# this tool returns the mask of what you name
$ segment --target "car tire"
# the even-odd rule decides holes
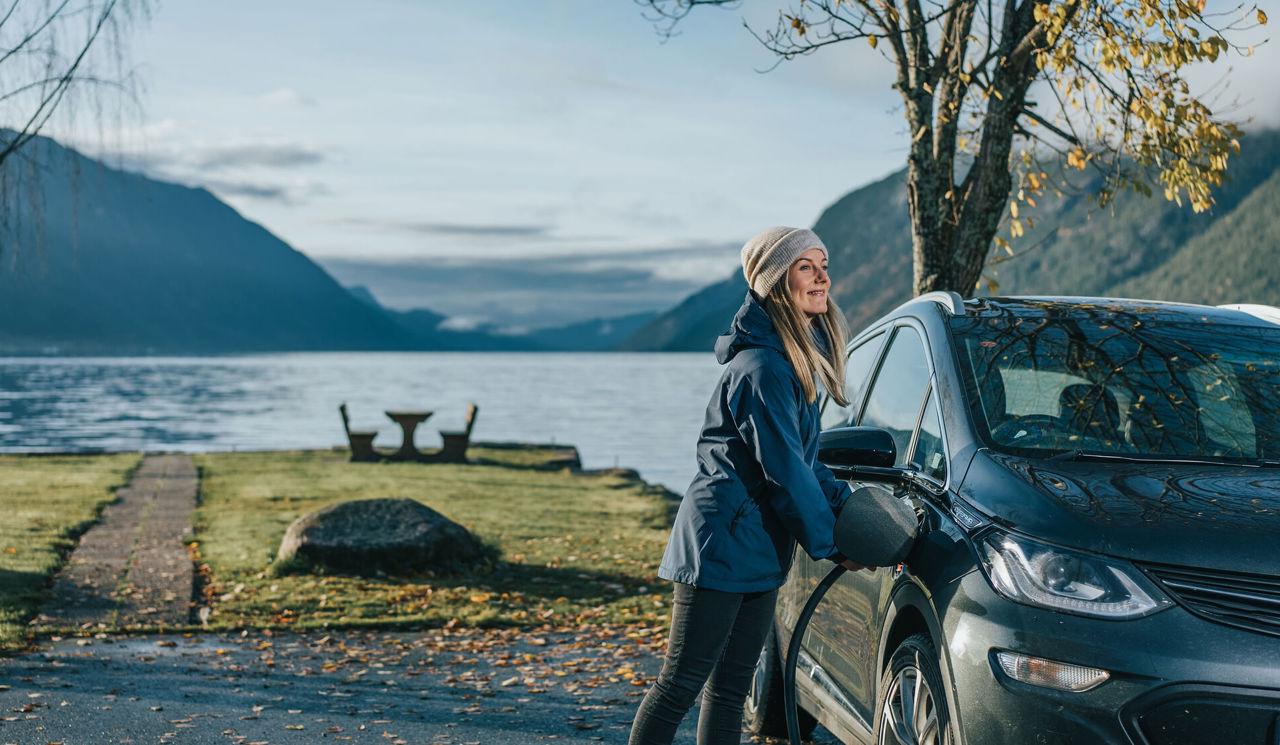
[[[879,684],[873,740],[878,745],[949,745],[953,743],[946,690],[933,641],[927,634],[915,634],[906,638],[894,652]]]
[[[743,710],[744,728],[753,735],[786,738],[787,732],[781,656],[775,631],[771,628],[759,656]],[[817,720],[802,708],[798,708],[798,723],[802,737],[808,738],[817,725]]]

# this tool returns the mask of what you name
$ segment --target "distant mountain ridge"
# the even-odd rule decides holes
[[[658,315],[657,310],[615,317],[599,317],[564,325],[538,328],[522,333],[504,333],[489,323],[467,332],[455,331],[439,328],[447,319],[445,315],[426,309],[399,311],[382,306],[370,290],[362,286],[347,287],[352,295],[385,313],[414,334],[434,340],[441,349],[480,351],[612,351],[616,346]]]
[[[1096,189],[1096,182],[1083,177],[1079,194],[1046,197],[1030,212],[1037,225],[1013,247],[1025,253],[1007,261],[989,262],[987,274],[997,280],[1000,294],[1057,294],[1136,297],[1212,304],[1240,302],[1280,304],[1280,131],[1262,131],[1242,138],[1242,153],[1232,158],[1227,182],[1215,192],[1215,209],[1199,215],[1156,196],[1121,194],[1113,210],[1099,212],[1085,196]],[[832,291],[855,331],[911,297],[911,245],[904,170],[844,195],[822,213],[813,228],[831,251]],[[695,293],[636,332],[619,347],[636,351],[707,351],[728,326],[747,289],[740,272]]]
[[[442,315],[426,309],[399,311],[383,308],[367,290],[344,288],[316,263],[206,191],[112,168],[41,136],[7,161],[0,175],[4,216],[0,227],[0,355],[65,354],[85,355],[198,354],[324,350],[349,351],[459,350],[465,351],[595,350],[612,348],[655,313],[595,320],[518,335],[441,329]]]
[[[322,350],[597,351],[707,351],[727,327],[747,288],[739,272],[694,293],[666,312],[601,318],[514,335],[489,326],[473,330],[450,329],[442,314],[426,309],[400,311],[383,307],[368,290],[342,287],[320,266],[203,189],[177,185],[110,168],[45,138],[36,138],[0,172],[0,354],[198,354]],[[1108,295],[1212,303],[1280,303],[1280,131],[1248,134],[1210,213],[1198,215],[1158,198],[1121,195],[1112,212],[1096,212],[1085,197],[1093,185],[1083,183],[1080,194],[1045,198],[1032,212],[1038,226],[1014,247],[1027,253],[987,269],[999,281],[999,293]],[[833,291],[855,330],[910,297],[911,265],[904,175],[899,172],[848,193],[825,210],[813,227],[832,250]]]
[[[6,161],[5,212],[11,216],[0,256],[0,352],[11,353],[135,354],[258,351],[413,349],[419,341],[389,318],[353,297],[312,261],[201,188],[185,187],[110,168],[44,137],[33,139],[17,156]]]

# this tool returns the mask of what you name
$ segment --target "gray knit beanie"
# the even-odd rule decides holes
[[[748,240],[742,248],[741,257],[743,272],[749,286],[759,297],[765,297],[777,282],[784,276],[791,265],[801,254],[812,248],[817,248],[828,254],[827,248],[819,237],[811,230],[781,226],[774,226],[761,232]]]

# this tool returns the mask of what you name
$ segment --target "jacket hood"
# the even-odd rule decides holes
[[[785,355],[785,350],[781,340],[762,304],[752,292],[748,291],[743,303],[734,318],[729,330],[718,337],[715,346],[716,358],[720,364],[726,364],[742,350],[755,347],[772,348]]]

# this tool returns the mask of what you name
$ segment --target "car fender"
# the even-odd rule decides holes
[[[955,693],[956,687],[951,665],[949,647],[943,633],[942,625],[928,593],[913,576],[903,574],[890,596],[884,616],[877,657],[877,673],[882,673],[897,645],[891,650],[889,646],[899,617],[904,611],[913,610],[921,617],[939,652],[939,662],[943,677],[947,684],[944,692],[951,718],[952,737],[950,742],[958,744],[963,743],[960,711]],[[878,716],[880,692],[877,684],[875,712]]]

